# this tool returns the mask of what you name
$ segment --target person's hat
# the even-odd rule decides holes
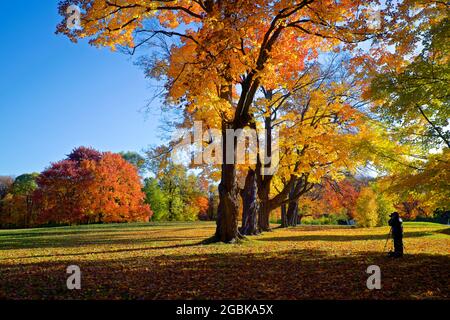
[[[390,214],[390,217],[397,216],[400,214],[398,212],[394,212]]]

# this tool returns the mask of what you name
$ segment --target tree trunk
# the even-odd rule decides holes
[[[268,206],[263,204],[262,203],[260,208],[259,215],[259,228],[261,231],[271,231],[270,224],[270,211]]]
[[[237,195],[234,188],[229,188],[224,184],[220,182],[219,189],[219,193],[220,201],[218,211],[217,223],[216,230],[216,237],[219,241],[228,243],[232,243],[239,239],[240,235],[238,231],[237,219],[239,210],[238,205]]]
[[[287,210],[286,204],[282,204],[281,207],[281,228],[284,228],[288,227]]]
[[[239,210],[238,193],[238,187],[236,181],[236,138],[233,133],[233,141],[229,141],[227,134],[226,129],[231,129],[236,130],[245,128],[251,121],[255,121],[249,111],[252,102],[259,87],[259,80],[255,72],[250,72],[241,84],[242,91],[236,107],[233,122],[227,121],[224,117],[222,120],[222,154],[223,160],[221,177],[221,181],[219,185],[219,202],[216,232],[215,236],[217,240],[228,243],[233,242],[242,237],[238,230],[237,221]],[[232,95],[233,89],[231,84],[233,79],[228,73],[225,77],[228,83],[219,89],[221,98],[233,105],[233,99]],[[227,163],[227,142],[233,142],[234,160],[232,164]],[[268,57],[265,57],[260,63],[264,64]]]
[[[297,225],[298,209],[298,204],[297,200],[292,200],[294,201],[289,201],[287,214],[288,226],[295,226]]]
[[[270,167],[271,163],[262,163],[258,155],[256,168],[258,187],[258,195],[260,200],[259,221],[259,227],[260,231],[270,231],[270,214],[271,210],[270,197],[270,189],[271,183],[273,176],[269,175],[262,175],[262,167]],[[272,158],[272,120],[270,116],[265,118],[265,130],[266,135],[265,138],[266,140],[265,145],[266,149],[265,152],[268,158]],[[271,93],[265,97],[271,100]],[[260,147],[258,143],[258,152]]]
[[[216,218],[215,211],[215,202],[214,195],[212,192],[209,197],[208,204],[208,212],[207,210],[208,220],[210,221],[214,220],[215,216]]]
[[[237,221],[239,212],[238,189],[236,181],[236,168],[235,161],[231,164],[226,164],[227,137],[226,130],[230,126],[223,120],[222,127],[222,151],[223,160],[221,176],[221,181],[219,185],[219,203],[215,238],[219,241],[228,243],[232,243],[241,238],[241,236],[238,230],[238,221]],[[236,144],[233,140],[234,148],[234,153],[236,148]]]
[[[243,235],[254,235],[259,234],[258,221],[258,212],[259,204],[257,198],[257,187],[255,171],[250,169],[247,175],[243,192],[242,191],[243,209],[242,226],[239,232]]]

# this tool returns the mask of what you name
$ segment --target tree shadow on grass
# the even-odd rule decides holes
[[[382,240],[386,240],[388,236],[387,234],[378,234],[374,235],[370,234],[363,234],[359,235],[308,235],[294,236],[290,236],[282,237],[284,236],[268,237],[262,238],[257,240],[264,241],[325,241],[338,241],[336,242],[345,241],[355,241]],[[405,232],[404,238],[408,238],[421,237],[428,236],[434,234],[431,232],[424,231],[422,232]]]
[[[0,261],[4,260],[8,260],[17,259],[17,260],[24,259],[49,258],[54,257],[54,258],[67,257],[75,257],[97,255],[109,254],[126,253],[130,253],[137,252],[142,253],[147,251],[171,249],[197,246],[203,244],[203,242],[197,242],[193,243],[189,243],[171,245],[155,246],[148,246],[136,248],[130,248],[107,250],[91,251],[87,252],[73,253],[69,253],[41,255],[16,256],[12,258],[0,258]],[[151,242],[164,241],[169,241],[167,240],[154,240]]]
[[[446,235],[450,235],[450,228],[446,228],[448,229],[445,229],[437,231],[437,233],[446,234]]]
[[[132,244],[148,244],[162,242],[200,241],[204,238],[200,236],[182,236],[183,231],[191,231],[196,229],[189,227],[180,227],[167,230],[163,228],[145,230],[133,227],[129,228],[107,228],[77,229],[63,229],[59,228],[43,230],[34,229],[18,232],[0,232],[0,250],[30,249],[37,248],[69,248],[93,245],[109,245]]]
[[[98,225],[102,227],[89,228],[87,224],[82,226],[72,227],[59,227],[36,229],[15,229],[15,231],[7,231],[3,229],[0,229],[0,242],[5,238],[13,237],[16,238],[43,237],[48,236],[67,236],[84,234],[105,233],[123,233],[144,232],[147,234],[157,233],[163,230],[166,232],[177,232],[191,230],[195,228],[189,227],[175,227],[171,229],[165,229],[164,225],[158,226],[153,225],[134,227],[127,226],[115,227],[103,227],[103,225]],[[111,224],[107,225],[111,226]],[[148,230],[144,229],[148,228]]]
[[[163,242],[198,241],[202,238],[200,237],[182,237],[166,236],[157,238],[153,237],[146,238],[141,235],[139,238],[131,238],[126,235],[110,236],[94,234],[81,236],[73,235],[58,236],[36,237],[21,237],[5,239],[0,242],[0,250],[32,249],[35,248],[72,248],[95,245],[125,245],[133,244],[133,245],[158,243]]]
[[[390,259],[379,253],[367,252],[352,255],[332,256],[323,251],[302,249],[277,252],[251,253],[203,253],[185,248],[185,251],[148,257],[144,256],[96,261],[78,261],[73,258],[58,262],[45,262],[28,265],[0,265],[0,298],[21,299],[418,299],[431,298],[450,299],[449,256],[420,254],[406,256],[402,259]],[[66,267],[70,264],[78,264],[82,271],[82,290],[69,291],[66,287]],[[369,276],[366,272],[368,265],[377,265],[381,268],[382,290],[367,290],[366,281]]]

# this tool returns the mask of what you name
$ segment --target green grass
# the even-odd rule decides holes
[[[405,222],[403,223],[404,227],[413,228],[417,228],[428,227],[440,229],[445,227],[445,225],[439,224],[440,223],[426,222]],[[450,228],[450,226],[448,226],[446,227]]]
[[[450,242],[449,227],[437,224],[408,222],[404,223],[406,255],[402,260],[391,260],[383,252],[389,227],[367,229],[336,226],[302,226],[286,229],[275,229],[260,236],[249,237],[249,241],[233,245],[203,243],[214,233],[215,224],[211,222],[168,222],[141,224],[115,224],[17,230],[0,230],[0,299],[233,299],[431,299],[438,298],[449,299]],[[66,287],[66,267],[72,264],[79,265],[82,271],[82,290],[69,292]],[[371,291],[366,288],[366,268],[372,264],[380,265],[382,272],[382,289]]]

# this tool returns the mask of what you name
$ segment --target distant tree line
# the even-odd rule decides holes
[[[123,152],[119,154],[98,151],[91,148],[81,147],[73,150],[65,159],[52,164],[41,173],[24,174],[15,178],[10,176],[0,176],[0,227],[4,228],[54,225],[162,221],[180,221],[213,220],[217,219],[219,198],[216,182],[208,177],[214,177],[214,172],[189,168],[172,160],[166,148],[159,147],[148,150],[144,156],[135,152]],[[433,221],[447,223],[450,218],[448,212],[442,209],[435,209],[419,198],[413,196],[403,197],[385,186],[392,183],[385,177],[378,178],[356,177],[347,172],[345,179],[337,181],[325,177],[300,197],[282,204],[280,208],[273,211],[271,222],[279,222],[281,227],[289,227],[301,224],[346,224],[352,221],[363,227],[386,226],[390,212],[398,211],[404,219]],[[245,206],[247,177],[242,176],[246,181],[241,184],[240,208]],[[242,226],[246,225],[242,216]]]
[[[153,213],[150,208],[149,204],[145,203],[145,195],[142,191],[141,181],[136,168],[125,160],[121,155],[108,152],[100,152],[90,148],[81,147],[72,151],[65,159],[52,164],[41,173],[23,174],[14,179],[10,177],[1,177],[0,182],[0,227],[31,227],[43,225],[79,224],[90,223],[144,221],[149,221]]]
[[[148,159],[136,152],[123,152],[116,154],[109,152],[100,152],[92,148],[80,147],[75,149],[64,159],[52,164],[41,173],[24,174],[15,178],[10,176],[0,176],[0,228],[15,228],[57,225],[161,221],[179,221],[210,220],[215,218],[214,205],[217,206],[217,190],[204,179],[200,178],[184,166],[171,163],[161,167],[160,171],[153,171],[156,167],[154,160]]]

